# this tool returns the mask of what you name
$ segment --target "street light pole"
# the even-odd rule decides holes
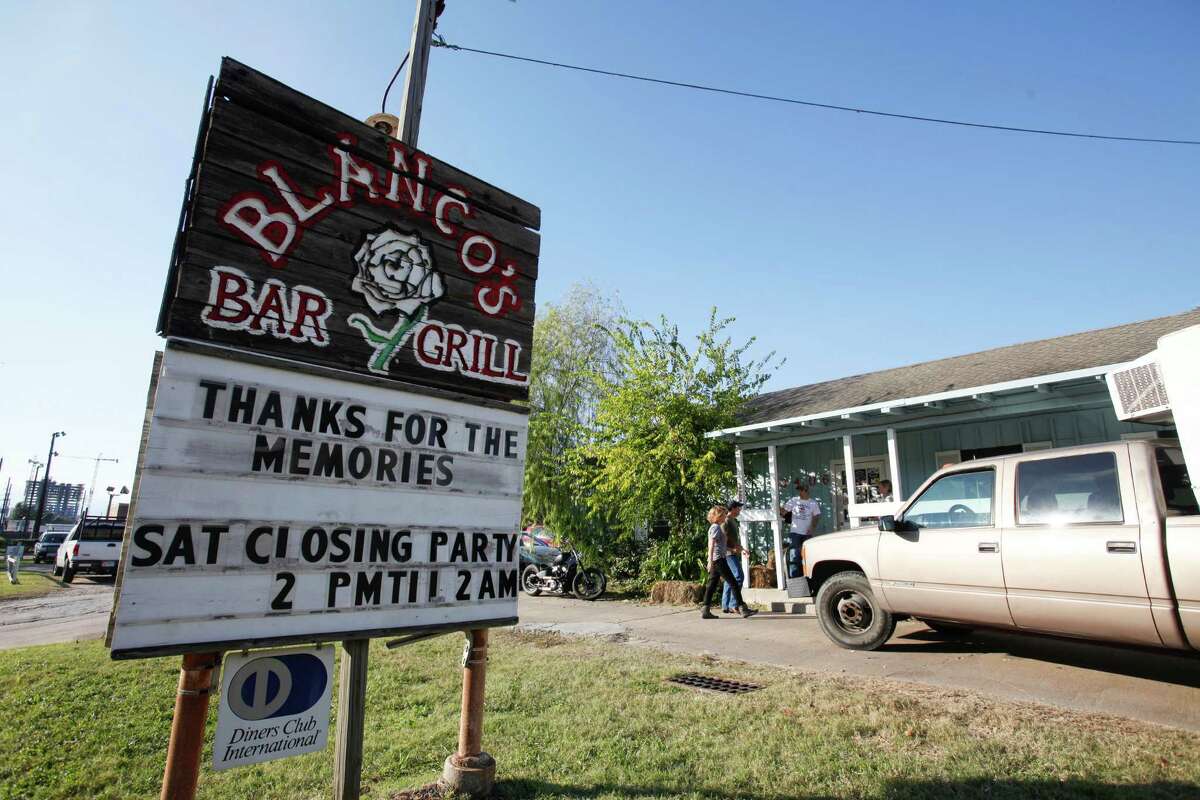
[[[40,536],[40,528],[43,518],[52,461],[54,454],[54,446],[57,438],[66,436],[65,432],[59,431],[52,434],[45,471],[43,475],[43,483],[34,525],[33,538],[36,539]]]
[[[115,486],[109,486],[106,490],[109,495],[108,505],[106,509],[105,519],[109,518],[111,515],[111,505],[116,495],[125,495],[129,494],[128,487],[122,486],[119,492],[116,491]]]

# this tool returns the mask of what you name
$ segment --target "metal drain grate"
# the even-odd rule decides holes
[[[760,685],[736,681],[693,673],[681,673],[668,678],[666,681],[697,689],[732,694],[741,694],[764,688]]]

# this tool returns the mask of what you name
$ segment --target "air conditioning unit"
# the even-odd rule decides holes
[[[1171,407],[1158,356],[1158,351],[1154,351],[1138,360],[1121,365],[1107,373],[1106,380],[1117,419],[1124,421],[1157,422],[1169,421],[1172,417]]]

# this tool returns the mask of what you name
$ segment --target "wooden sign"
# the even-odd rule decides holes
[[[535,206],[402,143],[231,59],[224,60],[203,125],[183,222],[164,296],[159,332],[420,385],[444,387],[483,398],[526,399],[540,236],[540,212]]]
[[[380,636],[402,631],[476,628],[517,622],[519,524],[527,417],[499,402],[459,400],[400,391],[385,381],[343,380],[315,370],[304,372],[194,352],[170,344],[160,365],[150,427],[124,547],[108,642],[114,659]]]

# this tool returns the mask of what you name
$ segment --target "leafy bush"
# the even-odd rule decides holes
[[[706,550],[705,528],[698,528],[683,536],[674,533],[651,546],[643,562],[640,574],[644,582],[676,580],[689,581],[702,579],[706,573],[704,561]]]

